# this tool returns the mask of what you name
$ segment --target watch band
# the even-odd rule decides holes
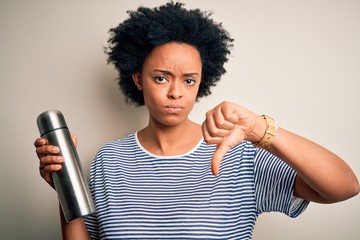
[[[259,148],[263,148],[267,145],[271,143],[276,135],[278,128],[279,127],[275,124],[274,119],[266,115],[262,115],[262,117],[266,120],[267,128],[264,135],[261,140],[257,143],[254,144],[255,146]]]

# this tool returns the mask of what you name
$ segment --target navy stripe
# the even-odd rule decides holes
[[[216,146],[208,145],[202,140],[193,150],[182,156],[156,156],[144,150],[137,140],[135,132],[128,136],[120,140],[110,142],[101,148],[91,166],[90,173],[90,187],[96,206],[96,214],[86,217],[85,221],[89,232],[93,239],[245,239],[251,239],[253,228],[258,215],[263,212],[279,211],[294,217],[301,213],[307,206],[307,201],[293,201],[292,192],[296,174],[288,165],[266,151],[257,149],[248,142],[244,142],[230,150],[225,156],[221,165],[219,176],[215,177],[210,172],[210,161]]]

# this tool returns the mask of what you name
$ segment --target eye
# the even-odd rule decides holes
[[[191,86],[195,84],[197,82],[195,80],[191,79],[186,79],[184,82],[186,85]]]
[[[154,79],[157,83],[161,83],[161,84],[166,82],[167,80],[167,78],[163,76],[155,76]]]

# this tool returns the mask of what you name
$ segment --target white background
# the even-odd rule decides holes
[[[106,44],[109,28],[114,27],[127,17],[126,10],[135,9],[141,4],[152,7],[166,2],[157,0],[97,1],[28,1],[0,0],[0,104],[1,108],[0,181],[0,227],[1,239],[61,239],[56,194],[40,177],[38,171],[38,161],[32,144],[39,133],[35,121],[39,113],[51,109],[58,109],[63,112],[72,131],[78,135],[79,143],[78,150],[87,173],[92,158],[100,146],[109,140],[122,137],[132,131],[143,127],[148,122],[146,109],[126,105],[116,83],[117,73],[111,65],[107,65],[103,48]],[[187,0],[186,7],[213,11],[215,20],[222,23],[235,39],[235,45],[229,62],[226,66],[228,72],[208,98],[201,99],[190,117],[201,124],[206,110],[225,100],[233,101],[261,114],[265,113],[274,117],[280,126],[318,142],[343,157],[360,178],[359,150],[360,118],[359,98],[360,80],[360,0],[304,0],[300,1],[282,0],[235,0],[231,1]],[[305,213],[295,220],[278,213],[265,214],[260,216],[254,231],[254,239],[353,239],[360,239],[359,215],[360,211],[360,196],[347,201],[330,205],[311,204]]]

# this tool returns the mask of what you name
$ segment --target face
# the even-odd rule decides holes
[[[155,48],[144,62],[141,73],[137,73],[133,74],[133,78],[139,90],[143,90],[144,100],[150,114],[150,119],[153,123],[160,124],[164,126],[174,126],[182,123],[188,120],[188,116],[195,103],[201,79],[202,65],[200,55],[197,49],[193,46],[181,43],[169,43]]]

